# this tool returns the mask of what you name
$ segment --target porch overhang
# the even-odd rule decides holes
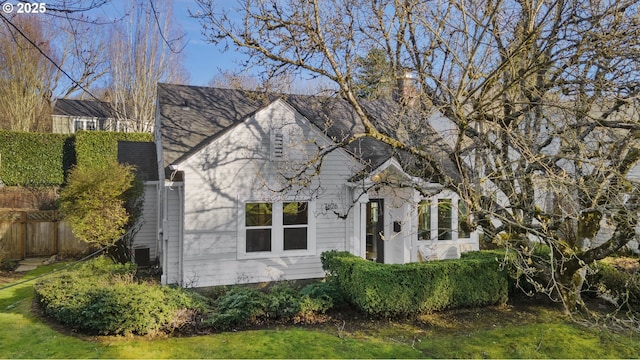
[[[391,157],[375,169],[358,181],[350,181],[347,185],[352,188],[363,187],[361,188],[368,189],[383,185],[400,188],[414,188],[427,193],[436,193],[445,188],[442,184],[430,182],[418,177],[413,176],[405,172],[397,158]]]

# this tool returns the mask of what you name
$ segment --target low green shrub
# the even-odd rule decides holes
[[[300,295],[304,298],[309,298],[317,302],[322,304],[316,311],[323,313],[332,308],[340,309],[345,307],[347,304],[342,293],[334,282],[318,282],[309,284],[302,289],[301,288]]]
[[[481,306],[504,303],[508,300],[508,282],[506,273],[500,269],[500,264],[491,256],[478,255],[475,259],[472,254],[463,259],[404,264],[381,264],[365,260],[347,253],[333,251],[322,254],[323,265],[329,276],[338,286],[354,306],[369,315],[391,317],[412,315],[450,308]]]
[[[324,321],[323,315],[327,313],[330,309],[340,307],[344,308],[345,302],[342,295],[334,284],[325,282],[323,283],[313,283],[306,286],[300,291],[300,309],[295,318],[295,322],[314,323]]]
[[[266,315],[266,310],[268,302],[266,295],[262,292],[256,289],[248,287],[234,287],[223,295],[217,300],[216,313],[207,322],[216,329],[227,329],[244,325],[251,322],[255,322]]]
[[[258,324],[269,321],[289,321],[309,323],[316,323],[326,320],[324,314],[329,310],[334,308],[334,304],[346,304],[339,291],[334,284],[322,283],[312,283],[299,290],[289,282],[283,282],[274,284],[269,290],[263,291],[251,287],[241,286],[233,287],[221,296],[216,293],[216,300],[215,313],[204,324],[216,329],[229,329]]]
[[[267,317],[274,319],[289,319],[295,315],[300,311],[300,296],[297,290],[287,283],[278,283],[271,288],[266,298],[267,302],[266,311]]]
[[[632,311],[640,311],[640,275],[636,272],[629,272],[619,268],[610,262],[604,260],[596,263],[593,267],[594,271],[592,275],[588,275],[587,282],[589,285],[589,289],[600,295],[606,295],[618,303],[618,305],[627,305]]]
[[[141,335],[172,331],[181,327],[191,320],[190,316],[185,316],[185,312],[193,316],[204,310],[206,305],[203,299],[178,288],[164,287],[147,283],[138,283],[134,281],[135,264],[115,264],[111,260],[101,257],[81,265],[74,269],[41,280],[35,284],[36,299],[45,314],[63,324],[83,333],[108,335],[137,334]]]

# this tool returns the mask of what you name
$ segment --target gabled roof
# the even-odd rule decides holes
[[[158,88],[158,107],[165,168],[186,158],[204,144],[208,143],[221,133],[244,121],[260,110],[278,99],[286,102],[334,141],[339,142],[352,135],[365,132],[362,122],[345,100],[320,96],[268,94],[239,90],[167,84],[159,83]],[[413,157],[406,153],[397,151],[388,145],[370,137],[363,137],[347,145],[345,149],[358,159],[364,162],[368,171],[375,169],[392,157],[397,157],[408,171],[420,168],[419,176],[423,178],[437,178],[438,174],[423,171],[431,167],[420,163]],[[451,150],[439,134],[425,122],[421,123],[425,123],[418,132],[406,136],[419,138],[423,148],[437,158],[448,175],[458,179],[456,166],[449,158]],[[397,103],[390,101],[368,101],[363,104],[367,112],[384,132],[396,136],[398,130],[394,125],[401,111]],[[404,111],[401,115],[408,119],[417,119],[418,114]]]
[[[99,118],[107,118],[112,117],[111,112],[111,107],[109,103],[100,101],[92,100],[64,99],[57,99],[54,104],[53,109],[53,115],[64,116]]]

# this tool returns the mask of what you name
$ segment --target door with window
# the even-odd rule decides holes
[[[371,199],[367,205],[366,210],[366,259],[384,264],[384,245],[383,241],[384,231],[384,203],[383,199]]]

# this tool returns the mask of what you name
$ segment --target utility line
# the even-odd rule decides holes
[[[32,40],[20,29],[14,24],[0,11],[0,18],[14,29],[28,42],[43,56],[50,62],[65,76],[70,80],[71,80],[73,84],[77,86],[94,99],[98,101],[102,101],[99,99],[87,89],[70,75],[60,66],[47,54]]]

